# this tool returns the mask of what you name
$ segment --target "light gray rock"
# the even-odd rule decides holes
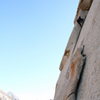
[[[80,6],[80,2],[79,4],[77,14],[77,16],[75,20],[75,25],[71,35],[67,46],[64,53],[61,63],[60,68],[61,72],[58,80],[56,86],[54,100],[100,100],[100,0],[93,0],[93,2],[90,0],[83,0],[79,1],[85,3],[82,5],[86,4],[84,7],[86,6],[86,9],[82,9]],[[84,44],[84,52],[83,52],[86,56],[86,64],[84,67],[83,73],[81,75],[82,67],[84,60],[78,60],[78,63],[76,67],[74,68],[78,68],[77,71],[74,70],[74,72],[77,72],[77,73],[73,75],[78,77],[74,77],[74,81],[70,81],[73,79],[71,78],[70,78],[71,80],[68,78],[72,76],[71,72],[71,65],[73,61],[73,59],[77,59],[77,57],[76,53],[79,47],[80,49]],[[79,17],[80,15],[82,19],[86,17],[85,21],[82,27],[81,27],[77,21],[77,20]],[[71,92],[76,92],[77,96],[73,93]],[[79,54],[81,55],[81,51]],[[72,93],[71,95],[69,94]],[[83,55],[82,57],[84,57]],[[80,81],[79,79],[80,77]],[[77,92],[76,90],[77,88]],[[87,9],[88,8],[90,9]],[[77,86],[79,87],[76,87]],[[73,90],[75,91],[72,91]],[[67,98],[68,97],[70,98]]]

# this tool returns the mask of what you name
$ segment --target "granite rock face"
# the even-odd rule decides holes
[[[74,23],[75,24],[73,30],[66,48],[61,62],[60,68],[59,68],[61,72],[58,79],[56,86],[54,100],[100,100],[100,0],[80,0],[77,12]],[[82,51],[77,51],[80,49]],[[84,58],[85,56],[85,60]],[[73,63],[74,62],[76,63]]]

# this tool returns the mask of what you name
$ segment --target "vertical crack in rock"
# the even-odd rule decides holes
[[[66,92],[68,93],[65,94],[66,96],[65,95],[63,100],[77,100],[77,94],[80,82],[80,80],[82,76],[81,76],[85,65],[86,59],[86,55],[83,54],[84,49],[84,45],[82,48],[78,48],[74,55],[72,56],[71,63],[69,67],[70,67],[69,76],[69,80],[67,84],[67,91]]]
[[[78,34],[75,45],[73,51],[74,52],[76,46],[81,33],[82,27],[86,18],[87,14],[83,17],[85,18],[82,18],[80,15],[79,18],[78,17],[77,22],[80,26],[81,28],[79,32],[79,36]],[[84,12],[83,11],[83,13],[84,13]]]
[[[82,71],[81,71],[79,80],[77,84],[75,95],[75,97],[76,99],[74,100],[77,100],[78,92],[79,87],[82,80],[82,78],[84,70],[85,64],[86,66],[86,56],[83,57],[85,57],[84,59],[83,68],[82,66]]]
[[[82,67],[80,75],[79,80],[76,87],[75,98],[75,100],[77,100],[78,92],[79,87],[82,80],[83,72],[84,72],[84,68],[86,64],[86,55],[82,52],[84,52],[84,47],[83,45],[83,49],[81,53],[83,57],[83,60]]]
[[[77,44],[81,34],[81,31],[83,27],[85,21],[89,10],[91,6],[93,0],[80,0],[77,11],[74,22],[74,27],[70,37],[66,48],[61,62],[60,67],[59,66],[60,71],[62,71],[59,77],[59,80],[57,84],[57,88],[55,92],[55,95],[54,100],[77,100],[78,93],[79,87],[82,81],[82,77],[83,75],[84,69],[86,62],[86,55],[84,53],[84,45],[83,47],[81,46],[78,48],[77,49],[78,44]],[[84,44],[83,42],[81,45]]]

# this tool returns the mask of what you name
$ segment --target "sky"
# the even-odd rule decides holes
[[[27,0],[0,0],[0,89],[6,92],[11,92],[15,94],[19,99],[20,100],[48,100],[53,99],[55,90],[55,86],[60,73],[59,68],[60,63],[66,46],[70,35],[73,28],[73,23],[77,8],[79,0]]]

